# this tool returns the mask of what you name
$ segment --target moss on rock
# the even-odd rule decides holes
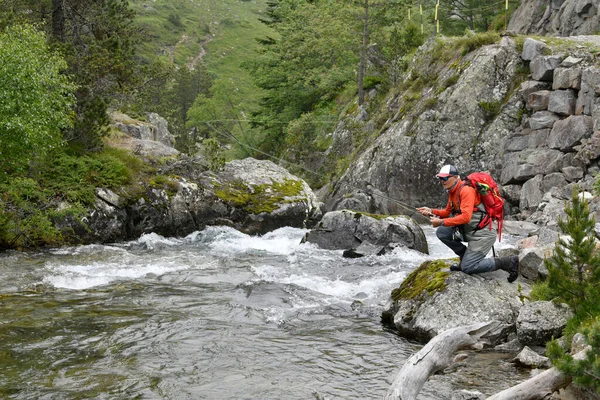
[[[411,272],[398,288],[392,291],[392,297],[393,301],[408,300],[416,298],[422,295],[425,290],[429,295],[442,290],[446,287],[446,279],[449,275],[447,263],[441,260],[427,261],[421,264],[418,268]]]
[[[300,195],[303,189],[302,180],[285,179],[281,182],[275,181],[270,184],[264,184],[252,186],[240,181],[230,182],[230,183],[218,185],[215,191],[216,196],[223,201],[245,210],[253,214],[270,213],[279,208],[281,204],[290,203],[294,201],[290,198]]]

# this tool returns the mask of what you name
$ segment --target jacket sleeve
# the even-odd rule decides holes
[[[444,219],[444,226],[456,226],[468,224],[471,220],[475,204],[476,198],[476,193],[474,188],[466,186],[461,189],[459,193],[460,199],[460,207],[461,213],[453,217]]]
[[[450,216],[452,211],[452,208],[450,200],[449,200],[445,209],[432,209],[432,213],[437,216],[444,218],[446,218]]]

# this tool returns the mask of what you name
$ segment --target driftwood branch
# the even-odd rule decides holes
[[[560,389],[564,388],[570,384],[573,379],[563,374],[553,367],[517,385],[491,396],[486,400],[527,400],[548,399],[552,394]],[[574,359],[584,359],[587,349],[584,349],[574,355]]]
[[[432,338],[421,350],[410,357],[398,373],[384,399],[389,400],[414,400],[430,376],[439,371],[444,369],[453,362],[456,351],[469,348],[476,348],[480,345],[479,341],[496,330],[500,323],[496,321],[488,322],[454,328],[445,331]]]

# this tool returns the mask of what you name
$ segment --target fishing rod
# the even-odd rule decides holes
[[[300,165],[276,156],[270,154],[254,147],[246,143],[242,143],[234,134],[221,132],[208,122],[204,121],[205,124],[217,134],[225,138],[232,139],[240,145],[248,148],[260,154],[295,167],[313,175],[317,177],[323,177],[323,175]],[[416,216],[425,220],[429,223],[430,222],[430,218],[421,214],[413,207],[401,201],[382,194],[371,191],[369,195],[382,198],[399,205],[408,211],[411,217]],[[350,183],[346,184],[353,189],[362,190],[364,189]]]

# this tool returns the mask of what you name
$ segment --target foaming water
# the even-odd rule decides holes
[[[127,243],[73,247],[32,254],[11,253],[0,259],[0,286],[3,308],[0,336],[6,357],[2,360],[6,374],[0,374],[0,387],[14,399],[46,398],[307,399],[321,396],[333,399],[382,399],[400,365],[419,347],[382,328],[379,316],[391,292],[417,266],[425,260],[455,256],[435,238],[435,230],[424,226],[431,255],[400,247],[385,255],[346,260],[340,251],[325,250],[301,241],[307,230],[283,228],[262,236],[249,236],[227,227],[210,227],[182,238],[167,238],[152,233]],[[435,377],[425,386],[419,399],[450,399],[454,387],[451,379]],[[516,373],[500,360],[492,360],[495,369],[506,369],[485,393],[490,394],[498,387],[511,383]],[[489,375],[490,365],[480,367]],[[42,380],[38,377],[51,375],[53,379]]]

